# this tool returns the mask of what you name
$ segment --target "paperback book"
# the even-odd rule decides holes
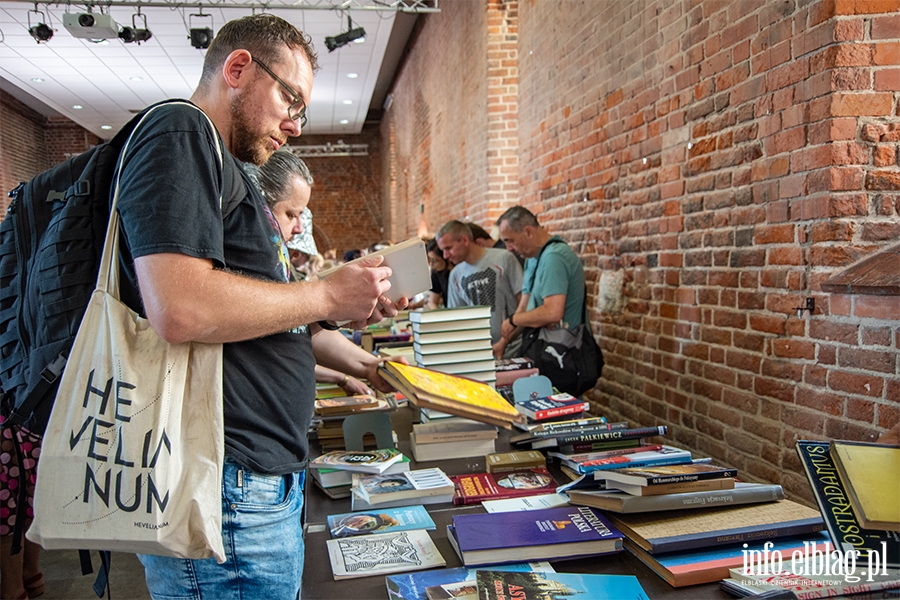
[[[389,600],[426,600],[426,589],[441,585],[451,585],[475,580],[475,569],[461,567],[455,568],[388,575],[385,579]],[[534,571],[554,572],[553,568],[546,560],[536,562],[507,564],[500,567],[491,567],[495,570],[530,572]]]
[[[581,600],[606,600],[610,598],[644,600],[650,600],[634,575],[624,575],[557,573],[538,573],[506,572],[491,570],[478,570],[476,575],[477,591],[477,598],[481,600],[545,600],[549,598],[577,598]]]
[[[416,436],[417,443],[422,444],[485,440],[493,440],[497,438],[498,431],[496,426],[475,421],[458,419],[448,421],[413,425],[412,433]]]
[[[486,468],[487,472],[495,474],[509,472],[538,467],[546,467],[546,460],[543,454],[537,451],[530,450],[526,451],[518,451],[503,453],[492,453],[485,456]]]
[[[816,533],[824,528],[821,515],[815,510],[787,500],[774,503],[713,508],[702,511],[686,511],[682,510],[631,514],[608,514],[612,523],[637,545],[646,551],[654,554],[745,542],[755,544],[763,535],[765,540]]]
[[[426,531],[421,528],[409,531],[380,533],[365,536],[331,539],[326,541],[334,579],[338,580],[426,569],[445,566],[446,562]]]
[[[345,486],[349,489],[352,483],[352,476],[354,471],[344,469],[324,468],[312,468],[308,470],[309,475],[324,488],[341,487]],[[401,460],[394,463],[386,469],[382,474],[392,474],[405,472],[410,470],[410,460],[406,455],[402,455]]]
[[[579,415],[590,408],[589,403],[568,394],[560,394],[530,399],[515,405],[516,409],[532,421],[543,421],[566,416]]]
[[[531,448],[538,449],[560,447],[577,444],[615,442],[630,440],[639,440],[645,438],[666,435],[668,426],[662,426],[628,429],[609,429],[605,427],[592,426],[573,433],[555,433],[531,442]]]
[[[577,473],[593,473],[596,480],[604,479],[604,475],[599,471],[608,471],[626,468],[639,468],[666,465],[685,465],[691,463],[692,457],[689,451],[669,446],[661,446],[659,450],[647,450],[626,453],[621,451],[630,449],[620,449],[618,454],[599,458],[589,458],[579,461],[567,461],[563,464],[569,465],[573,464]]]
[[[348,537],[378,533],[405,531],[415,529],[435,530],[436,526],[429,514],[422,505],[415,505],[405,507],[385,509],[377,512],[356,512],[331,515],[327,516],[327,523],[332,538]]]
[[[489,385],[468,379],[399,363],[390,362],[377,369],[384,379],[400,391],[416,406],[430,408],[479,421],[510,428],[512,422],[526,420]]]
[[[353,492],[369,503],[373,505],[400,500],[419,499],[434,496],[440,496],[453,493],[454,489],[453,483],[441,469],[436,468],[420,469],[392,475],[366,475],[354,474],[353,481]]]
[[[554,493],[557,485],[549,471],[544,466],[530,469],[498,474],[486,473],[465,474],[451,477],[455,487],[454,496],[454,504],[463,505],[480,503],[486,500],[495,500],[543,494]]]
[[[830,454],[837,469],[858,521],[867,529],[900,531],[900,446],[881,444],[834,440],[830,446]]]
[[[861,552],[858,562],[867,562],[871,553],[890,568],[900,568],[900,533],[887,530],[867,529],[856,519],[849,498],[832,459],[828,442],[799,440],[796,445],[798,453],[829,533],[836,549],[844,553],[855,549]]]
[[[355,472],[378,474],[384,473],[390,466],[402,460],[403,454],[397,450],[392,448],[372,451],[357,451],[339,450],[325,453],[308,462],[309,466],[314,469],[324,468],[329,469],[338,469]]]
[[[527,431],[510,437],[510,442],[514,444],[530,443],[536,440],[555,435],[581,432],[589,428],[594,428],[594,430],[610,431],[614,429],[627,429],[627,422],[609,423],[604,417],[598,416],[596,417],[582,417],[571,419],[541,423],[524,423],[523,428]]]
[[[496,450],[495,439],[491,438],[482,439],[451,441],[453,442],[420,443],[416,432],[411,432],[410,437],[410,445],[412,453],[417,461],[422,462],[477,457],[483,456]]]
[[[489,513],[504,512],[527,511],[538,510],[566,506],[570,504],[569,499],[565,494],[557,493],[544,494],[515,498],[495,500],[487,500],[482,502],[482,507]]]
[[[602,510],[619,513],[639,513],[686,509],[699,509],[715,507],[780,501],[785,497],[781,485],[735,482],[734,489],[680,493],[651,496],[637,496],[615,490],[603,490],[573,489],[568,492],[570,503],[577,505],[592,506]]]
[[[610,483],[620,483],[648,487],[710,480],[729,479],[737,477],[737,469],[722,467],[705,463],[686,463],[686,464],[651,466],[639,468],[620,468],[609,470],[595,476],[595,478],[606,480],[608,488]]]
[[[498,513],[454,515],[452,525],[448,526],[448,539],[466,567],[529,560],[556,560],[618,552],[622,547],[622,534],[600,513],[589,507],[576,507],[571,506],[541,510]]]
[[[649,496],[717,490],[732,490],[735,485],[734,479],[711,479],[709,480],[691,481],[687,482],[662,484],[651,486],[628,484],[616,481],[604,480],[605,489],[616,489],[637,496]],[[608,471],[598,471],[594,473],[594,477],[608,473]]]

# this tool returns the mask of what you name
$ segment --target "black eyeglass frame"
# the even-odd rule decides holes
[[[289,92],[294,101],[288,108],[288,115],[291,121],[300,121],[301,128],[307,126],[307,119],[306,114],[307,106],[299,93],[295,92],[290,86],[279,77],[266,65],[261,61],[255,57],[251,57],[252,61],[258,65],[269,75],[286,90]]]

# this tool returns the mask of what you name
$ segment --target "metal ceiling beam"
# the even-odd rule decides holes
[[[151,8],[162,7],[170,9],[187,8],[221,9],[226,8],[264,10],[320,10],[343,11],[377,11],[415,13],[439,13],[438,0],[346,0],[339,2],[332,0],[269,0],[265,2],[259,2],[236,0],[189,1],[173,0],[107,0],[92,2],[65,2],[58,0],[49,1],[19,0],[2,0],[6,2],[19,2],[33,5],[82,6]]]

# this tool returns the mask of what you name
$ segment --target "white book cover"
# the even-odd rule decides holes
[[[516,498],[483,501],[482,506],[488,513],[539,510],[569,505],[568,498],[565,494],[556,493]]]
[[[446,562],[425,529],[414,530],[335,539],[331,539],[326,541],[334,579],[338,580],[418,570],[445,566]]]

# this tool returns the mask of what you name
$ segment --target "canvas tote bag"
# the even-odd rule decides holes
[[[46,548],[110,550],[189,558],[215,557],[220,563],[225,560],[221,532],[221,478],[224,455],[221,344],[184,343],[171,345],[160,338],[146,321],[119,300],[118,269],[114,260],[118,255],[119,221],[115,206],[119,194],[117,178],[97,287],[90,300],[65,369],[44,438],[38,469],[34,506],[35,517],[26,537]],[[127,142],[119,158],[119,171],[128,146]]]

